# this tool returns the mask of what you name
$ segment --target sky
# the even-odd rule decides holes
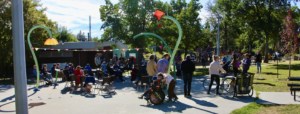
[[[99,9],[100,5],[104,5],[105,4],[105,0],[41,0],[40,3],[48,9],[45,12],[48,18],[52,20],[57,22],[59,26],[63,26],[69,28],[67,29],[75,35],[79,33],[79,31],[85,32],[86,37],[89,30],[89,16],[91,16],[91,24],[92,26],[91,31],[92,37],[96,37],[100,38],[103,33],[103,28],[101,31],[100,28],[103,22],[100,19],[100,14]],[[200,0],[202,5],[205,6],[201,9],[200,13],[201,23],[204,23],[209,15],[209,13],[207,10],[207,3],[215,0]],[[118,0],[111,0],[112,3],[116,3],[120,1]],[[168,2],[171,0],[160,0],[163,1]],[[187,0],[188,3],[191,0]],[[297,6],[300,6],[299,2]]]
[[[67,29],[75,35],[77,35],[78,34],[80,30],[85,33],[86,37],[89,30],[89,16],[91,16],[91,24],[92,26],[91,31],[92,37],[96,37],[101,38],[101,34],[103,34],[103,30],[100,31],[100,28],[103,22],[100,19],[99,6],[105,4],[105,0],[41,0],[40,3],[48,9],[45,12],[48,18],[52,20],[57,22],[59,26],[63,26],[69,28]],[[205,20],[204,16],[205,17],[207,17],[208,13],[205,9],[207,8],[202,8],[201,12],[200,13],[200,18],[202,18],[203,23]],[[204,7],[209,0],[200,0]],[[112,3],[116,3],[120,1],[118,0],[111,0]],[[160,0],[162,1],[166,1],[167,2],[171,0]],[[186,1],[189,2],[189,0]]]

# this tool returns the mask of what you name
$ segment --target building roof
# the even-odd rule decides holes
[[[58,45],[54,46],[50,46],[51,48],[56,49],[79,49],[92,50],[96,50],[100,48],[107,47],[105,46],[110,46],[114,44],[118,47],[116,48],[123,49],[128,49],[128,46],[120,42],[107,41],[105,42],[100,43],[91,41],[87,41],[83,42],[69,42],[61,43]]]

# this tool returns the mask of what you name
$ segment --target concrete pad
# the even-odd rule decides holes
[[[114,84],[116,91],[116,95],[110,95],[103,93],[100,95],[85,96],[85,95],[79,92],[75,92],[71,93],[65,89],[64,90],[65,83],[60,83],[55,89],[53,86],[45,87],[41,88],[41,90],[35,93],[32,89],[28,90],[29,113],[32,114],[100,114],[177,114],[181,113],[188,114],[215,114],[219,113],[223,114],[227,114],[234,110],[242,107],[252,102],[253,102],[253,98],[247,97],[243,97],[233,98],[226,96],[217,96],[213,94],[207,95],[202,86],[202,82],[195,78],[192,84],[192,98],[185,98],[183,95],[183,84],[182,80],[178,79],[176,87],[176,93],[179,98],[177,102],[167,102],[160,105],[147,105],[147,101],[136,98],[144,92],[142,91],[137,91],[131,82],[127,81],[123,83],[121,82],[115,82]],[[9,89],[0,92],[0,113],[5,112],[8,114],[15,114],[14,88],[10,87]],[[32,88],[34,86],[28,86],[28,88]]]
[[[259,100],[256,101],[257,103],[262,104],[300,104],[300,93],[298,93],[299,94],[296,99],[299,99],[296,101],[294,101],[294,96],[291,95],[290,92],[261,92],[259,96]],[[296,94],[297,96],[297,92]]]

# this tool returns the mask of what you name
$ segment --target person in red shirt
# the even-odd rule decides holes
[[[79,84],[80,84],[81,87],[82,85],[82,77],[84,76],[83,71],[82,71],[80,66],[78,65],[74,71],[75,79],[75,83],[76,87],[74,88],[78,88]]]

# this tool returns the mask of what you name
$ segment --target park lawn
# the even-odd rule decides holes
[[[271,61],[268,63],[262,63],[262,73],[260,74],[255,74],[254,80],[254,84],[253,85],[255,90],[259,92],[288,92],[289,90],[288,85],[287,87],[288,79],[287,81],[288,75],[288,70],[289,68],[288,61],[283,62],[279,62],[278,67],[278,79],[277,76],[277,62]],[[300,78],[300,61],[292,61],[291,74],[291,76],[299,76]],[[204,76],[209,74],[208,72],[208,68],[202,68],[202,66],[196,66],[196,71],[194,72],[194,76]],[[251,65],[249,72],[256,73],[256,65]],[[259,79],[263,78],[266,80],[261,80]]]
[[[255,103],[251,103],[246,106],[239,109],[237,109],[231,112],[231,114],[296,114],[300,112],[300,105],[263,105]]]
[[[263,92],[285,92],[289,91],[289,89],[287,85],[288,81],[287,79],[288,77],[288,69],[289,69],[288,65],[288,61],[283,62],[279,62],[278,67],[279,71],[278,79],[277,76],[277,66],[276,62],[273,62],[273,61],[269,63],[263,63],[262,66],[262,73],[260,74],[255,74],[254,83],[254,88],[256,91]],[[291,74],[291,76],[300,76],[300,61],[292,61]],[[252,65],[249,71],[250,72],[256,73],[256,66],[254,65]],[[260,80],[260,78],[264,78],[266,80]]]

